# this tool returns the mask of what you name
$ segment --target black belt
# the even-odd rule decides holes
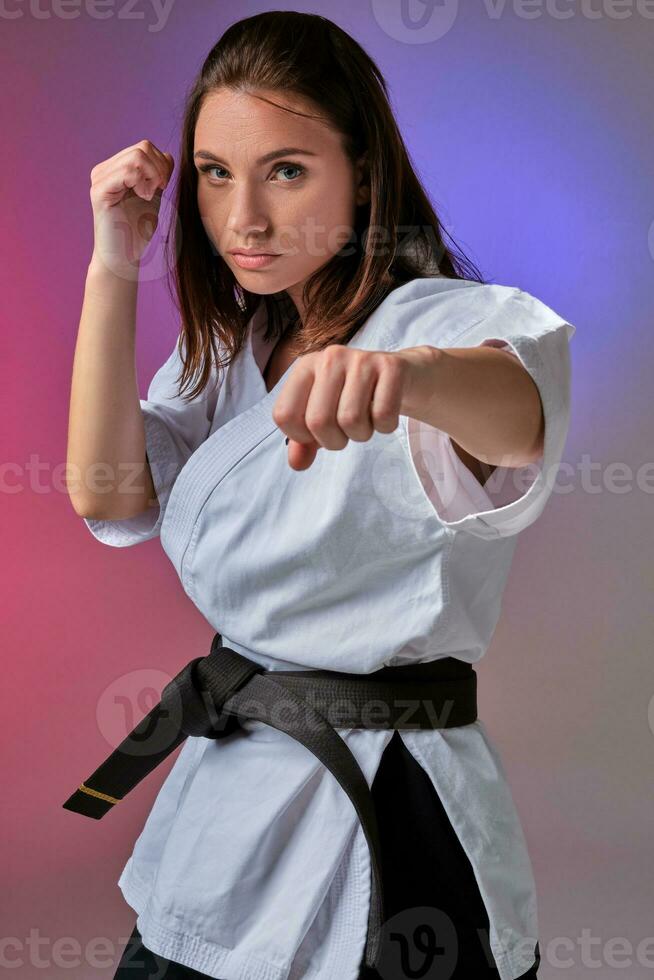
[[[222,644],[221,634],[215,633],[209,655],[192,659],[164,688],[159,702],[94,772],[63,804],[64,808],[98,820],[190,735],[219,739],[231,734],[246,719],[258,720],[290,735],[309,749],[334,775],[355,807],[369,847],[372,873],[371,897],[366,944],[366,964],[374,968],[378,960],[384,914],[379,835],[372,793],[360,766],[336,728],[397,729],[438,729],[472,724],[477,718],[476,674],[471,665],[450,657],[417,664],[384,667],[368,675],[325,670],[289,671],[268,670]]]

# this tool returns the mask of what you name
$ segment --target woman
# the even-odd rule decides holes
[[[134,371],[134,324],[139,260],[148,239],[141,223],[170,181],[174,160],[147,140],[121,151],[91,172],[95,236],[75,357],[68,460],[84,474],[93,462],[130,463],[129,491],[70,490],[76,510],[99,541],[121,548],[160,536],[186,591],[229,648],[270,671],[298,670],[369,675],[444,659],[466,670],[484,655],[495,627],[517,535],[540,515],[552,488],[545,477],[561,458],[569,420],[569,340],[575,329],[542,302],[517,288],[484,284],[473,266],[455,255],[408,159],[378,68],[356,42],[329,20],[316,15],[271,11],[232,24],[208,55],[186,106],[179,163],[174,265],[182,325],[179,341],[139,402]],[[333,775],[297,740],[254,718],[219,739],[189,736],[160,791],[118,883],[138,916],[116,977],[313,978],[535,978],[539,957],[535,889],[524,837],[499,757],[481,721],[426,730],[338,728],[372,790],[380,839],[385,905],[383,956],[372,966],[364,957],[371,896],[371,858],[355,811]]]

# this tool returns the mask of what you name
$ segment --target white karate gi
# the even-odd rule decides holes
[[[498,494],[493,498],[458,459],[446,434],[401,415],[397,429],[333,452],[320,449],[310,469],[296,473],[288,464],[285,434],[273,423],[271,411],[293,365],[268,393],[260,370],[267,356],[263,301],[250,322],[248,342],[220,384],[189,404],[177,398],[175,382],[180,364],[176,349],[155,376],[143,406],[147,448],[160,505],[130,521],[85,521],[100,542],[123,548],[159,535],[188,595],[227,645],[271,670],[315,668],[368,673],[385,666],[450,657],[476,664],[493,636],[518,533],[539,517],[552,489],[568,430],[570,407],[569,341],[576,329],[537,299],[517,288],[438,277],[414,280],[394,290],[351,339],[350,347],[390,351],[426,344],[438,347],[505,345],[527,368],[540,391],[545,417],[544,455],[524,470],[525,482],[514,490],[515,470],[500,468],[490,478]],[[135,910],[144,945],[156,953],[222,980],[356,980],[364,948],[370,892],[370,865],[367,844],[353,806],[331,773],[299,742],[270,726],[253,721],[224,741],[187,737],[118,881],[126,900]],[[535,885],[521,825],[498,754],[480,718],[472,725],[439,730],[401,731],[404,743],[428,774],[473,867],[490,922],[490,943],[502,980],[512,980],[531,968],[538,931]],[[391,730],[338,729],[371,785]],[[208,651],[185,651],[185,661]]]

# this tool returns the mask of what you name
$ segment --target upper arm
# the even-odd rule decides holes
[[[486,463],[469,453],[452,438],[450,437],[451,443],[454,450],[460,460],[468,469],[478,482],[483,486],[497,468],[496,465]],[[518,360],[517,355],[504,342],[493,339],[484,341],[480,346],[493,346],[515,360]]]
[[[427,424],[411,419],[406,420],[408,447],[414,459],[415,469],[439,519],[447,526],[483,537],[508,536],[519,532],[538,518],[552,490],[567,434],[570,415],[570,375],[569,342],[576,329],[543,303],[521,290],[502,288],[497,304],[493,293],[490,313],[459,331],[449,330],[445,344],[434,329],[433,345],[442,347],[487,346],[503,347],[509,356],[516,356],[533,381],[540,396],[543,438],[541,456],[524,466],[490,466],[468,453],[445,433]],[[413,330],[408,342],[425,342],[429,335],[426,328]],[[471,287],[465,291],[469,300],[473,291]]]
[[[147,398],[140,400],[145,436],[147,469],[152,483],[152,505],[134,517],[114,520],[84,519],[89,531],[102,543],[117,547],[124,547],[147,541],[159,534],[169,496],[177,476],[192,454],[209,435],[217,400],[218,387],[213,373],[206,388],[192,400],[180,396],[177,381],[182,364],[177,342],[173,351],[154,376],[148,389]]]

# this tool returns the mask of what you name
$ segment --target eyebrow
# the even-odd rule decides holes
[[[296,147],[285,147],[271,151],[259,158],[256,162],[257,165],[262,165],[282,156],[289,155],[294,155],[317,156],[315,152]],[[198,150],[194,155],[194,159],[199,158],[221,162],[218,157],[206,150]]]

